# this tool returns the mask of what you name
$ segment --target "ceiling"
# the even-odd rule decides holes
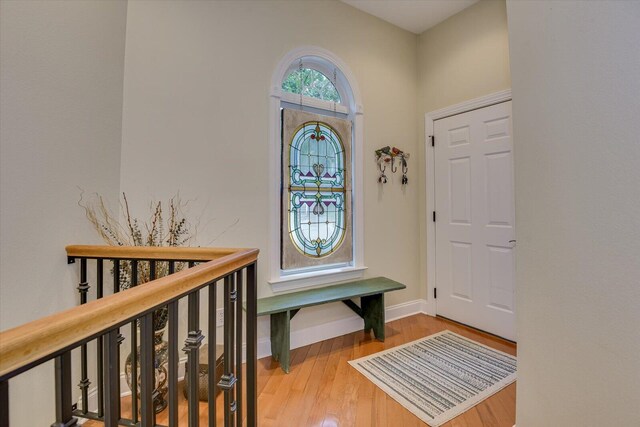
[[[406,30],[419,34],[464,9],[477,2],[479,0],[341,0],[343,2]]]

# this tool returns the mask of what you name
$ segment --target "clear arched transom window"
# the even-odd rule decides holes
[[[307,257],[320,258],[331,254],[340,247],[344,240],[346,227],[345,149],[338,132],[326,123],[317,121],[303,123],[295,133],[288,148],[290,152],[288,199],[289,203],[289,235],[296,248]]]
[[[326,101],[341,103],[340,95],[335,86],[329,78],[319,71],[311,68],[299,68],[290,72],[284,80],[282,84],[283,91]]]

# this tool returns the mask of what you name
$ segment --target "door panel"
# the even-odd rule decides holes
[[[435,148],[435,186],[437,219],[436,226],[436,285],[438,289],[437,310],[438,314],[515,341],[515,323],[514,250],[510,241],[515,240],[515,222],[511,117],[511,101],[442,119],[434,122]]]
[[[451,282],[452,286],[451,295],[455,297],[463,299],[467,301],[472,301],[472,265],[471,261],[472,257],[472,248],[471,244],[464,242],[451,242]]]
[[[470,158],[466,157],[450,160],[449,174],[450,190],[451,196],[450,200],[451,222],[461,224],[471,224],[471,175]]]
[[[514,263],[513,249],[509,247],[499,247],[487,245],[489,264],[489,287],[490,291],[489,298],[489,307],[513,312],[514,308],[514,296],[513,281],[514,273],[513,269]]]
[[[512,227],[513,211],[513,190],[510,179],[504,179],[510,175],[513,165],[512,157],[510,152],[502,152],[486,155],[485,160],[487,188],[487,214],[488,226],[508,227]]]

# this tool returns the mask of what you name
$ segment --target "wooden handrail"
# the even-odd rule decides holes
[[[130,321],[204,286],[209,283],[241,268],[257,261],[258,249],[235,249],[171,248],[170,256],[174,259],[176,249],[199,249],[184,259],[195,260],[190,256],[198,252],[218,255],[216,259],[199,265],[104,298],[45,317],[0,333],[0,380],[5,380],[82,342],[98,336],[105,332]],[[69,256],[86,257],[113,257],[120,258],[123,254],[117,251],[105,251],[106,246],[94,251],[87,246],[70,246],[67,249]],[[170,254],[164,251],[154,252],[144,253],[141,259],[148,259],[151,253],[157,254],[163,260]],[[128,258],[132,255],[138,256],[147,249],[138,246],[135,254],[126,253]],[[228,255],[221,256],[223,251],[230,251]]]
[[[68,257],[76,258],[97,258],[151,260],[199,261],[210,261],[237,252],[239,248],[212,248],[190,247],[162,247],[140,246],[116,246],[70,245],[65,248]]]

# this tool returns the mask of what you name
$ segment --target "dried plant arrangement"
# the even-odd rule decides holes
[[[144,221],[132,216],[126,194],[123,191],[120,206],[122,220],[109,209],[102,196],[95,194],[94,198],[85,201],[81,198],[78,203],[84,210],[87,218],[97,232],[107,244],[115,246],[144,246],[167,247],[189,246],[195,238],[197,227],[187,220],[184,212],[188,206],[188,202],[183,202],[178,194],[174,195],[164,205],[161,201],[149,203],[150,217]],[[119,274],[121,289],[126,289],[132,286],[132,266],[130,262],[121,262]],[[150,262],[138,262],[136,285],[150,281],[151,275]],[[156,278],[163,277],[169,274],[169,262],[156,262]],[[175,272],[185,269],[186,263],[176,263]]]
[[[189,203],[181,200],[178,193],[165,203],[158,201],[149,203],[149,216],[145,221],[132,216],[126,194],[123,192],[119,211],[116,215],[110,210],[102,197],[98,194],[86,201],[81,197],[78,203],[84,210],[87,218],[93,227],[107,244],[115,246],[143,246],[168,247],[189,246],[195,238],[197,227],[189,222],[184,213]],[[157,308],[153,313],[154,345],[155,387],[153,391],[153,406],[156,413],[161,412],[167,405],[166,395],[168,391],[167,387],[168,345],[163,336],[168,319],[168,307]],[[134,262],[124,260],[119,263],[119,271],[112,270],[112,274],[118,274],[120,289],[125,290],[136,284],[141,284],[151,280],[151,262],[145,261]],[[140,345],[128,355],[125,364],[125,377],[130,388],[136,377],[133,372],[133,365],[137,364],[140,373]],[[154,262],[156,279],[169,274],[169,262],[165,261]],[[187,264],[183,262],[175,262],[174,267],[176,272],[186,268]],[[139,387],[140,376],[136,376]]]

